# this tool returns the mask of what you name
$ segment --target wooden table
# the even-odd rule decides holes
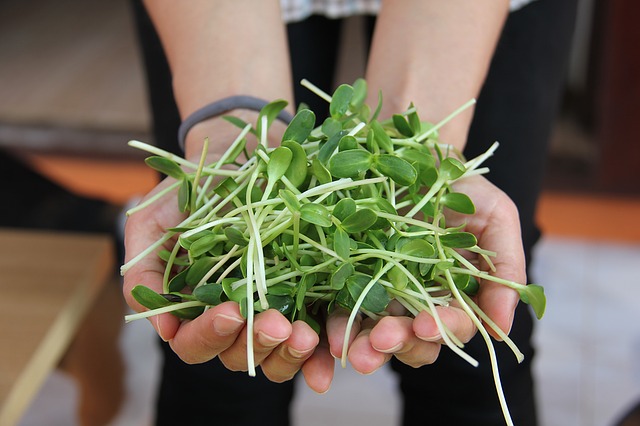
[[[15,424],[21,417],[52,369],[56,368],[64,357],[69,356],[71,372],[83,370],[76,365],[96,365],[100,360],[77,362],[84,357],[68,353],[69,348],[78,346],[74,340],[98,307],[91,309],[106,287],[105,283],[113,284],[115,265],[113,245],[108,236],[0,229],[0,426]],[[94,344],[100,345],[101,333],[84,332],[84,342],[94,340],[87,345],[81,342],[79,353],[87,353],[87,348]],[[106,336],[113,341],[114,332]],[[120,328],[121,320],[114,326]]]

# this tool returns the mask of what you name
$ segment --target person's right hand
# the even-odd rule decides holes
[[[292,379],[301,368],[309,388],[321,393],[328,390],[333,376],[334,361],[325,344],[321,345],[318,334],[305,322],[299,321],[292,323],[276,310],[269,310],[255,315],[253,335],[255,362],[270,380],[280,382]],[[160,337],[167,342],[179,357],[187,363],[201,363],[217,357],[232,371],[247,371],[247,333],[246,322],[240,312],[238,303],[225,302],[206,311],[194,320],[181,320],[171,314],[163,314],[151,317],[150,321]],[[178,211],[176,194],[172,193],[130,216],[125,226],[125,261],[130,260],[164,235],[166,229],[177,225],[185,216]],[[139,283],[161,293],[164,264],[153,252],[125,271],[123,292],[128,305],[137,312],[145,310],[131,295],[131,289]],[[168,177],[149,193],[149,197],[165,188],[175,181]]]

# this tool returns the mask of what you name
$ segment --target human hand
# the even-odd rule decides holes
[[[389,309],[389,315],[376,322],[368,318],[355,323],[349,338],[348,358],[354,369],[364,374],[372,373],[394,356],[403,363],[417,367],[435,362],[444,342],[434,319],[428,312],[422,312],[414,318],[407,317],[402,307],[392,304]],[[481,176],[475,176],[455,182],[455,190],[466,194],[473,200],[477,212],[470,217],[453,212],[447,212],[447,225],[451,226],[466,223],[465,230],[474,234],[478,239],[478,246],[498,254],[492,260],[496,269],[493,275],[519,283],[526,282],[525,264],[518,213],[516,207],[507,195]],[[519,296],[515,290],[496,283],[483,280],[475,300],[481,309],[507,334],[510,330]],[[465,344],[475,335],[477,330],[471,319],[456,303],[443,307],[437,307],[438,314],[445,326]],[[341,358],[348,313],[337,310],[327,321],[328,336],[331,354]],[[488,270],[488,265],[481,262],[477,265],[480,269]],[[490,334],[499,339],[498,333],[487,327]]]
[[[291,323],[275,309],[256,314],[253,330],[255,364],[261,366],[264,373],[272,381],[279,382],[290,380],[301,368],[309,387],[318,392],[325,392],[329,387],[333,374],[333,361],[325,345],[319,348],[319,337],[313,329],[301,320]],[[247,326],[236,302],[226,302],[207,310],[194,320],[181,320],[168,313],[150,317],[150,321],[160,337],[167,342],[180,358],[187,363],[202,363],[218,356],[228,369],[242,371],[247,371]],[[167,229],[178,224],[185,216],[177,210],[175,191],[130,216],[127,221],[125,231],[125,260],[129,261],[163,236]],[[165,265],[158,256],[148,255],[125,271],[123,292],[128,305],[137,312],[145,310],[131,295],[131,289],[139,283],[161,294]],[[173,178],[167,178],[154,188],[146,198],[153,196],[174,182]]]

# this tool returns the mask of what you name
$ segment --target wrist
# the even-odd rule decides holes
[[[237,110],[244,110],[256,112],[260,112],[263,108],[269,104],[269,101],[252,96],[244,95],[235,95],[216,100],[203,106],[189,114],[182,122],[178,131],[178,143],[181,149],[185,152],[185,140],[191,129],[204,121],[222,116]],[[293,117],[287,110],[281,110],[276,118],[288,124]]]
[[[211,160],[214,161],[222,155],[229,146],[239,135],[242,129],[224,119],[224,116],[231,116],[239,119],[255,127],[259,116],[259,112],[243,109],[236,109],[229,111],[223,115],[209,118],[194,124],[187,133],[184,142],[184,155],[186,159],[197,162],[201,155],[205,139],[209,138],[208,153]],[[272,144],[279,143],[280,139],[286,128],[287,124],[279,120],[275,120],[269,128],[268,137]],[[252,133],[247,134],[247,149],[250,151],[254,149],[258,141]]]

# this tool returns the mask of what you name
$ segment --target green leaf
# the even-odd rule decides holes
[[[267,166],[267,173],[269,180],[274,182],[279,180],[285,174],[291,163],[293,157],[293,153],[288,147],[280,146],[272,151],[269,155],[269,162]]]
[[[370,125],[373,132],[374,138],[379,147],[389,153],[393,153],[393,145],[390,136],[386,132],[382,126],[378,121],[371,121]]]
[[[222,117],[222,118],[228,122],[241,129],[244,129],[247,125],[248,123],[238,117],[226,115]],[[255,128],[250,131],[255,134]]]
[[[466,232],[455,232],[451,233],[445,234],[439,237],[441,243],[445,246],[452,248],[469,248],[475,246],[477,243],[477,238],[472,233]]]
[[[346,285],[342,289],[337,292],[335,299],[335,303],[336,303],[349,311],[353,310],[355,306],[355,302],[348,289]]]
[[[229,300],[234,301],[239,303],[242,299],[246,299],[246,284],[241,285],[237,288],[233,290],[233,284],[239,280],[238,278],[226,278],[222,280],[222,284],[223,290]]]
[[[379,172],[393,180],[398,184],[404,186],[409,186],[415,182],[417,178],[417,173],[415,168],[407,161],[397,156],[390,154],[380,154],[373,157],[374,158],[375,167]]]
[[[209,230],[203,230],[187,237],[184,237],[182,234],[179,238],[180,245],[184,248],[188,250],[190,249],[192,243],[196,241],[202,237],[211,233],[211,231]]]
[[[169,250],[163,249],[158,252],[158,257],[162,260],[166,262],[168,262],[171,256],[171,252]],[[188,261],[185,261],[184,257],[177,257],[173,260],[173,264],[179,266],[185,266],[189,264]],[[180,230],[176,232],[185,232],[185,230]]]
[[[349,236],[346,231],[343,230],[342,227],[338,227],[333,235],[333,247],[335,252],[344,260],[348,259],[350,252],[350,240]]]
[[[383,101],[383,95],[381,90],[379,90],[378,93],[378,100],[377,104],[376,109],[375,109],[370,121],[372,121],[376,120],[380,113],[382,109]]]
[[[173,178],[180,179],[184,177],[185,173],[175,161],[163,157],[157,156],[150,156],[145,159],[146,164],[153,169]]]
[[[435,265],[438,270],[443,271],[447,270],[454,266],[454,264],[452,261],[448,261],[444,260],[439,262]]]
[[[435,253],[435,249],[430,243],[423,239],[417,238],[410,240],[403,244],[399,248],[399,252],[402,254],[416,257],[425,258],[431,258]]]
[[[396,128],[401,135],[408,137],[414,136],[413,130],[403,115],[398,114],[394,114],[392,117],[393,123]]]
[[[221,303],[221,296],[223,292],[223,288],[222,285],[215,283],[205,284],[196,288],[192,294],[200,301],[209,305],[217,305]]]
[[[309,276],[305,274],[302,277],[296,288],[295,297],[296,308],[299,310],[302,310],[304,306],[304,301],[307,290],[311,287],[312,284],[308,278]]]
[[[299,187],[307,179],[307,158],[305,150],[299,143],[288,140],[284,140],[281,145],[291,150],[293,156],[290,165],[285,174],[285,176],[295,187]]]
[[[356,212],[357,208],[356,202],[351,198],[344,198],[339,201],[335,205],[332,212],[333,216],[342,222],[345,218]]]
[[[171,305],[171,302],[170,302],[162,296],[151,289],[145,286],[141,285],[137,285],[130,291],[135,300],[143,306],[151,310]]]
[[[332,181],[331,173],[327,169],[317,158],[313,158],[311,166],[311,172],[317,179],[320,184],[324,184],[328,183]]]
[[[210,257],[202,257],[194,262],[189,268],[187,274],[185,278],[187,285],[193,287],[199,283],[202,279],[211,269],[218,261],[214,258]]]
[[[463,163],[456,159],[451,157],[447,157],[440,163],[439,173],[441,177],[448,181],[457,179],[463,175],[466,169]]]
[[[454,283],[458,289],[470,296],[475,296],[479,289],[479,285],[477,281],[473,276],[466,274],[454,274],[453,279]]]
[[[394,215],[397,215],[397,211],[393,206],[387,199],[381,197],[377,196],[371,197],[369,199],[360,201],[363,207],[370,207],[375,211],[379,211]],[[389,228],[390,224],[388,220],[382,217],[378,217],[377,221],[372,227],[372,229],[384,229]]]
[[[316,116],[310,109],[303,109],[298,111],[289,124],[283,135],[282,140],[283,141],[291,140],[302,144],[309,136],[315,125]]]
[[[368,208],[363,208],[348,216],[342,221],[341,226],[345,231],[352,234],[362,232],[368,229],[373,226],[377,219],[376,213],[372,210]]]
[[[241,316],[246,319],[248,318],[248,302],[247,297],[243,297],[238,301],[240,310]]]
[[[355,150],[350,150],[337,153],[329,161],[328,168],[332,175],[339,178],[347,178],[356,177],[363,172],[370,168],[372,161],[372,154],[366,150],[360,149]]]
[[[292,286],[286,283],[278,283],[269,286],[268,289],[269,294],[281,296],[286,295],[292,296],[295,292],[295,287]]]
[[[314,203],[307,203],[302,205],[300,209],[301,219],[307,222],[324,227],[330,227],[332,224],[331,218],[331,214],[328,209],[324,206],[320,204]]]
[[[323,123],[321,127],[321,131],[329,138],[330,138],[342,130],[342,124],[340,121],[330,117],[328,117]]]
[[[354,90],[352,86],[346,84],[342,84],[337,88],[333,94],[330,104],[329,108],[331,117],[336,118],[336,119],[342,117],[349,109],[350,103],[352,99],[354,94]]]
[[[414,135],[422,131],[422,125],[419,118],[419,117],[412,102],[409,107],[415,109],[409,115],[408,113],[408,121],[411,128],[414,134]]]
[[[260,137],[262,130],[262,117],[265,116],[267,117],[267,127],[269,127],[275,119],[280,113],[288,104],[288,102],[284,100],[276,100],[264,106],[259,113],[257,122],[256,127],[256,134]]]
[[[370,312],[377,313],[384,311],[390,301],[389,295],[384,288],[379,282],[375,282],[369,290],[362,303],[361,307]],[[371,282],[372,277],[360,273],[356,273],[347,279],[346,286],[353,300],[357,301],[367,285]]]
[[[299,201],[295,195],[291,191],[287,189],[279,190],[279,196],[283,201],[285,205],[292,213],[299,212],[301,206]]]
[[[542,286],[535,284],[530,284],[526,286],[518,289],[519,294],[520,298],[523,302],[528,304],[532,307],[537,318],[540,319],[543,317],[546,307],[546,297],[544,293],[544,289]]]
[[[342,130],[329,137],[329,138],[321,147],[318,153],[317,159],[323,164],[326,164],[339,146],[339,142],[342,137],[349,132]]]
[[[189,180],[185,178],[182,181],[178,191],[178,207],[180,212],[185,212],[189,210],[192,184]]]
[[[250,190],[251,200],[252,204],[253,203],[260,201],[262,197],[262,190],[259,186],[255,185],[253,185]],[[244,203],[246,203],[246,197],[247,187],[245,187],[238,193],[237,197]]]
[[[244,247],[248,245],[248,241],[240,230],[232,226],[229,226],[224,229],[224,234],[228,241],[232,243],[241,247]]]
[[[356,111],[363,107],[365,101],[367,96],[367,84],[365,80],[359,77],[353,84],[353,94],[350,103],[351,108]]]
[[[201,256],[209,251],[217,244],[221,241],[221,237],[213,233],[207,233],[201,237],[191,243],[189,250],[191,256],[195,258]]]
[[[355,270],[352,264],[348,262],[344,262],[334,271],[330,278],[330,285],[332,289],[337,290],[341,290],[344,286],[347,279],[355,273]]]
[[[465,214],[475,214],[475,207],[472,201],[466,194],[454,192],[450,192],[442,196],[440,200],[440,203],[445,206],[452,210]]]
[[[359,148],[359,145],[355,137],[350,135],[346,135],[341,138],[339,142],[338,149],[340,151],[344,151],[351,150]]]
[[[174,276],[168,283],[168,290],[171,292],[177,292],[182,290],[186,285],[186,281],[185,281],[188,268],[182,271]]]
[[[400,156],[413,165],[419,175],[418,182],[429,187],[433,185],[437,179],[438,173],[434,158],[430,153],[414,149],[407,149],[400,152]]]
[[[388,280],[392,283],[393,287],[398,290],[403,290],[407,287],[409,280],[408,276],[399,268],[396,265],[387,272],[387,276]]]
[[[232,177],[228,177],[223,180],[214,188],[214,192],[221,197],[224,198],[231,194],[235,190],[238,188],[238,185]]]

